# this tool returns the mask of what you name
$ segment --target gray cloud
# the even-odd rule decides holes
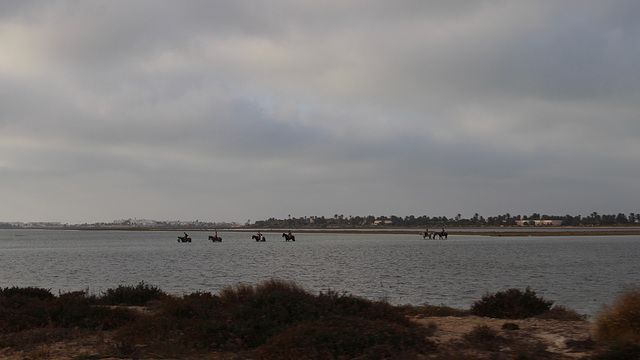
[[[247,221],[270,217],[346,214],[361,215],[434,215],[518,213],[578,214],[638,211],[635,181],[639,174],[639,31],[640,6],[634,1],[505,2],[501,1],[428,2],[409,1],[331,2],[225,2],[193,1],[182,3],[161,1],[51,2],[10,1],[0,5],[0,179],[0,221],[107,221],[124,217]]]

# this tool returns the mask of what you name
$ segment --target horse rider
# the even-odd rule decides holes
[[[185,232],[183,232],[184,234],[184,239],[187,240],[188,236],[189,235]]]

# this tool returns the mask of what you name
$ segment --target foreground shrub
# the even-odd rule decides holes
[[[160,338],[165,338],[164,343],[171,344],[175,348],[190,348],[199,349],[226,348],[233,347],[228,344],[237,337],[232,331],[232,326],[230,322],[230,308],[223,305],[219,297],[207,292],[197,292],[178,298],[167,298],[162,300],[158,307],[161,321],[156,325],[162,331],[167,330],[182,334],[178,337],[170,336],[161,333]]]
[[[293,282],[277,280],[267,280],[254,287],[249,287],[242,285],[235,290],[228,288],[221,294],[221,307],[229,310],[229,317],[230,331],[249,348],[256,347],[265,343],[268,338],[283,331],[292,324],[309,321],[314,321],[320,318],[335,316],[354,316],[396,322],[405,325],[409,323],[402,313],[386,302],[376,302],[357,297],[330,291],[315,296]],[[232,304],[228,301],[232,299],[239,302]]]
[[[495,341],[498,337],[498,333],[486,325],[476,325],[470,332],[463,335],[464,339],[470,342],[486,342]]]
[[[504,337],[499,336],[497,331],[493,329],[486,325],[477,325],[469,332],[463,335],[463,339],[470,345],[474,347],[486,350],[493,351],[497,351],[502,343],[508,342]]]
[[[603,351],[599,351],[596,355],[589,359],[596,360],[635,360],[640,359],[640,345],[629,341],[624,341],[622,342],[616,342],[609,346]]]
[[[136,314],[129,309],[113,307],[100,306],[95,304],[93,298],[88,298],[84,292],[72,292],[63,294],[51,301],[45,304],[50,326],[54,327],[69,328],[75,327],[87,329],[97,329],[110,330],[118,328],[132,321],[136,318]]]
[[[157,287],[148,285],[141,281],[137,286],[127,286],[121,285],[114,289],[108,289],[104,295],[99,299],[105,304],[112,305],[146,306],[150,301],[158,300],[167,295]]]
[[[34,287],[23,287],[25,288],[18,287],[14,287],[8,288],[8,287],[4,289],[0,288],[0,297],[9,298],[14,297],[18,297],[32,299],[34,298],[39,300],[52,299],[54,296],[49,289],[45,289]]]
[[[402,310],[406,316],[412,316],[425,317],[438,316],[438,317],[451,316],[462,317],[470,315],[469,310],[458,309],[443,305],[434,305],[425,304],[418,306],[410,305],[406,305],[398,306],[398,309]]]
[[[629,341],[640,342],[640,288],[630,288],[623,292],[617,299],[611,307],[605,307],[597,317],[596,323],[597,327],[597,335],[600,340],[610,342]]]
[[[501,328],[504,330],[515,331],[515,330],[519,330],[520,328],[518,324],[509,322],[507,322],[503,324]]]
[[[191,319],[195,318],[208,320],[217,318],[221,311],[220,307],[221,303],[219,297],[207,292],[199,292],[201,291],[186,295],[181,298],[167,297],[159,303],[158,308],[164,313],[176,319]]]
[[[85,292],[75,292],[62,294],[58,297],[45,295],[47,292],[34,291],[29,288],[24,291],[12,288],[10,297],[0,297],[0,333],[14,333],[43,327],[58,328],[113,329],[132,321],[135,317],[133,313],[124,308],[111,308],[103,306],[96,306],[95,301],[85,296]]]
[[[490,295],[484,295],[481,300],[474,303],[471,309],[471,313],[475,315],[487,317],[511,319],[522,319],[539,315],[549,310],[553,302],[542,299],[537,297],[534,291],[527,287],[524,293],[517,289],[510,289]]]
[[[39,328],[13,333],[0,334],[0,348],[11,348],[15,350],[26,350],[33,349],[42,344],[50,344],[62,341],[68,341],[78,337],[86,337],[88,332],[65,328],[50,328]]]
[[[41,300],[36,298],[25,298],[18,295],[13,297],[0,297],[0,333],[11,333],[39,327],[45,327],[48,323],[48,316],[46,308],[45,300]]]
[[[291,323],[309,320],[314,317],[314,309],[318,307],[314,302],[314,296],[294,283],[276,280],[269,280],[258,285],[249,292],[245,287],[240,287],[240,293],[235,298],[243,298],[243,302],[234,307],[231,314],[231,324],[233,333],[239,337],[250,348],[261,345],[270,337],[282,331]]]
[[[408,320],[400,310],[385,302],[372,301],[348,295],[341,295],[331,291],[314,295],[292,282],[269,280],[255,286],[241,285],[225,288],[217,295],[200,292],[179,298],[167,296],[156,303],[153,315],[144,317],[117,330],[114,339],[121,356],[145,357],[144,349],[153,349],[153,356],[173,357],[190,352],[217,350],[236,351],[259,349],[268,358],[286,358],[281,347],[290,345],[303,351],[304,346],[295,346],[300,341],[313,349],[330,348],[324,354],[341,354],[335,358],[381,352],[399,353],[404,351],[420,353],[432,348],[433,344],[426,340],[427,330]],[[313,354],[305,352],[303,358],[315,358]],[[372,350],[377,345],[379,350]]]
[[[258,349],[258,355],[264,359],[329,359],[352,358],[367,359],[406,358],[410,354],[422,354],[436,350],[436,344],[426,339],[426,333],[420,327],[406,327],[381,320],[373,320],[354,317],[330,317],[300,324],[289,328],[283,332],[269,339],[267,343]]]
[[[584,321],[588,318],[586,315],[582,315],[576,312],[575,310],[569,309],[561,305],[556,305],[547,311],[537,316],[538,318],[554,320],[567,321]]]

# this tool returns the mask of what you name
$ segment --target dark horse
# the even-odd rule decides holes
[[[294,235],[290,235],[286,233],[283,233],[282,236],[283,237],[285,238],[285,241],[295,241],[295,237]]]
[[[176,241],[181,242],[190,242],[192,241],[190,237],[186,236],[178,236],[178,240]]]
[[[443,239],[441,238],[447,239],[448,233],[444,230],[440,232],[436,232],[433,234],[433,238],[434,240],[437,235],[440,238],[438,239]]]
[[[209,235],[208,238],[210,240],[214,242],[220,242],[222,241],[222,237]]]
[[[266,239],[263,235],[261,238],[257,235],[252,235],[252,239],[256,240],[258,242],[265,242],[266,240]]]
[[[423,239],[432,239],[432,235],[430,233],[426,232],[422,232],[419,234],[423,236]],[[434,235],[435,237],[435,232]]]

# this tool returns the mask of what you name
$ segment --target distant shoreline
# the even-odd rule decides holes
[[[486,227],[480,228],[452,228],[445,228],[450,238],[459,235],[469,235],[495,237],[554,236],[619,236],[640,235],[640,227],[551,227],[529,228],[517,227],[501,228],[497,227],[493,228]],[[203,232],[221,231],[238,232],[255,232],[272,233],[292,231],[296,233],[321,233],[360,234],[397,234],[418,235],[425,230],[418,228],[412,229],[404,228],[400,229],[388,228],[310,228],[292,229],[260,228],[194,228],[128,227],[47,227],[45,228],[29,228],[7,229],[8,230],[27,230],[31,229],[48,230],[118,231],[180,231]],[[428,231],[432,233],[440,230],[435,228]]]
[[[529,229],[515,228],[511,229],[497,228],[494,230],[486,228],[479,229],[455,228],[446,229],[449,237],[454,237],[457,235],[471,235],[497,237],[548,236],[611,236],[640,235],[640,228],[563,228],[555,229],[551,228]],[[353,234],[397,234],[418,235],[424,230],[416,229],[294,229],[290,229],[298,233],[330,233]],[[259,230],[264,233],[272,233],[288,231],[288,229],[235,229],[231,231],[255,232]],[[430,230],[429,232],[435,232]]]
[[[575,230],[548,230],[546,229],[541,231],[530,230],[518,231],[487,231],[481,232],[467,231],[453,232],[449,235],[480,235],[501,237],[508,236],[617,236],[640,235],[640,229],[621,229]]]

